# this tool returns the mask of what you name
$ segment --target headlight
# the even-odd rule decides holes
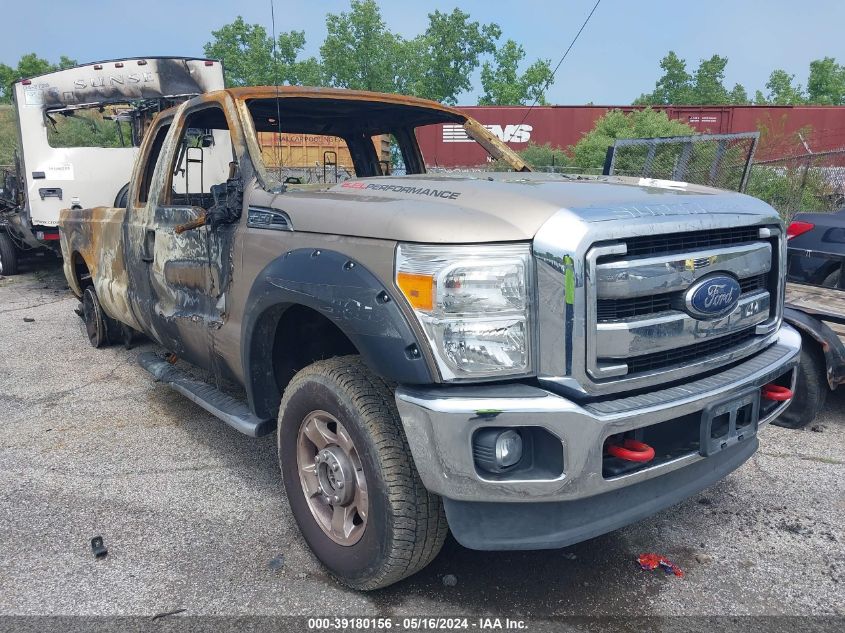
[[[444,380],[529,374],[531,367],[531,340],[530,305],[533,294],[530,248],[528,244],[479,246],[430,246],[402,244],[397,249],[396,283],[414,309],[431,346]]]

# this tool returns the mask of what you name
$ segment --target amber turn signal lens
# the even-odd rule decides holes
[[[400,272],[397,275],[397,283],[399,287],[414,309],[428,310],[432,310],[434,299],[434,281],[433,276]]]

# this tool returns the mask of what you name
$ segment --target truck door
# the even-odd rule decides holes
[[[137,189],[137,198],[127,223],[127,243],[132,244],[133,301],[153,337],[179,356],[197,365],[209,367],[215,331],[222,325],[229,277],[232,242],[236,226],[184,228],[196,223],[215,203],[216,185],[225,185],[236,167],[228,122],[223,110],[218,104],[202,104],[167,122],[161,120],[157,129],[152,130],[146,167],[140,166],[132,189]],[[154,152],[159,154],[151,173],[142,170],[150,168]]]

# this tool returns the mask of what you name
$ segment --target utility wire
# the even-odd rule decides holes
[[[273,43],[272,54],[273,52],[273,77],[276,101],[277,121],[276,158],[279,172],[278,176],[280,182],[282,179],[283,152],[282,143],[282,126],[280,113],[279,88],[277,45],[275,22],[274,0],[270,0],[271,20]]]
[[[595,4],[585,20],[553,70],[552,75],[543,86],[541,91],[538,92],[536,97],[527,111],[519,125],[516,129],[519,130],[525,122],[531,111],[536,105],[540,97],[553,81],[558,70],[589,22],[602,0],[597,0]]]

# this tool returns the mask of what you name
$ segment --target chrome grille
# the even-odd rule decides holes
[[[719,353],[746,342],[754,337],[754,327],[745,330],[708,341],[691,345],[683,348],[665,351],[636,357],[629,360],[627,364],[630,373],[638,373],[667,367],[688,362],[701,357]]]
[[[639,236],[625,240],[627,252],[626,257],[664,254],[733,245],[759,240],[758,227],[732,227],[694,232],[685,232],[673,234]]]
[[[613,299],[598,299],[597,304],[597,317],[599,322],[609,321],[653,314],[669,310],[682,300],[683,291],[671,293],[657,294],[640,297]],[[765,289],[766,285],[766,274],[761,274],[745,278],[740,280],[741,292],[745,294]]]
[[[779,280],[777,274],[781,247],[778,229],[755,226],[659,235],[638,236],[595,246],[587,253],[587,373],[595,381],[619,380],[632,381],[646,377],[653,379],[677,366],[711,368],[760,349],[756,339],[762,344],[779,318]],[[688,288],[701,278],[716,273],[728,274],[739,280],[741,292],[738,304],[730,314],[703,319],[692,316],[685,301]]]

